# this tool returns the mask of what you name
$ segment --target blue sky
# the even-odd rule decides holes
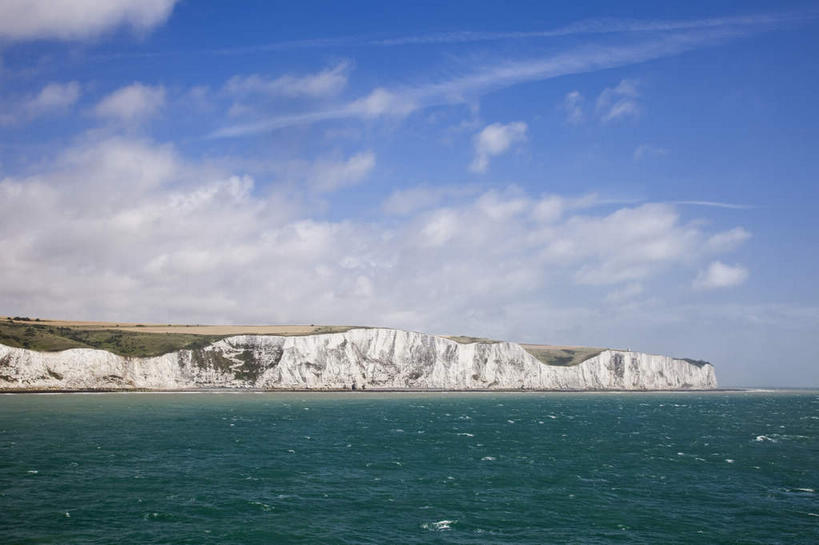
[[[135,1],[85,2],[4,0],[0,10],[0,314],[127,321],[222,323],[358,323],[539,342],[622,347],[713,360],[723,385],[819,385],[811,341],[819,332],[817,183],[819,12],[812,3],[617,3],[550,5],[543,3],[321,3]]]

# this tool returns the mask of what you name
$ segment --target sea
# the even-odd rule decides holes
[[[0,395],[0,544],[631,544],[819,544],[819,391],[743,391],[686,393],[140,393]]]

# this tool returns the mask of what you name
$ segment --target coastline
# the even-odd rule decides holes
[[[581,393],[610,394],[671,393],[750,393],[799,392],[809,392],[817,390],[808,388],[728,388],[706,389],[530,389],[382,389],[371,388],[361,390],[339,389],[287,389],[283,388],[271,389],[245,388],[197,388],[195,389],[80,389],[76,390],[22,389],[17,390],[5,389],[0,390],[0,395],[92,394],[269,394],[286,393],[309,394],[348,394],[353,395],[426,393],[431,394],[493,394],[497,393],[506,394],[510,393],[521,394],[559,394],[563,393],[576,394]]]

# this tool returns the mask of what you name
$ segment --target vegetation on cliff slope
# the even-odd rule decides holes
[[[603,352],[604,348],[586,347],[557,347],[526,345],[522,346],[527,352],[546,365],[561,366],[572,366],[577,365]]]
[[[35,319],[19,317],[0,317],[0,343],[8,346],[41,351],[58,351],[75,348],[90,348],[106,350],[122,356],[150,357],[184,349],[198,349],[229,336],[241,334],[271,334],[287,336],[338,333],[347,331],[358,326],[207,326],[195,325],[121,324],[98,322],[73,322]],[[563,366],[576,365],[600,353],[604,349],[580,347],[565,347],[542,345],[523,345],[524,349],[544,364]],[[462,344],[477,343],[497,343],[501,341],[469,336],[450,336],[444,337]]]

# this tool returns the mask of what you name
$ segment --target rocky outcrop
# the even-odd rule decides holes
[[[461,344],[445,338],[420,333],[390,329],[354,329],[343,333],[300,336],[271,336],[243,335],[226,338],[201,349],[180,351],[149,358],[123,357],[103,350],[73,349],[57,352],[40,352],[0,345],[0,390],[190,389],[211,388],[313,389],[421,389],[635,390],[713,389],[718,385],[711,364],[635,352],[606,350],[578,365],[568,367],[544,365],[518,344],[506,342]]]

